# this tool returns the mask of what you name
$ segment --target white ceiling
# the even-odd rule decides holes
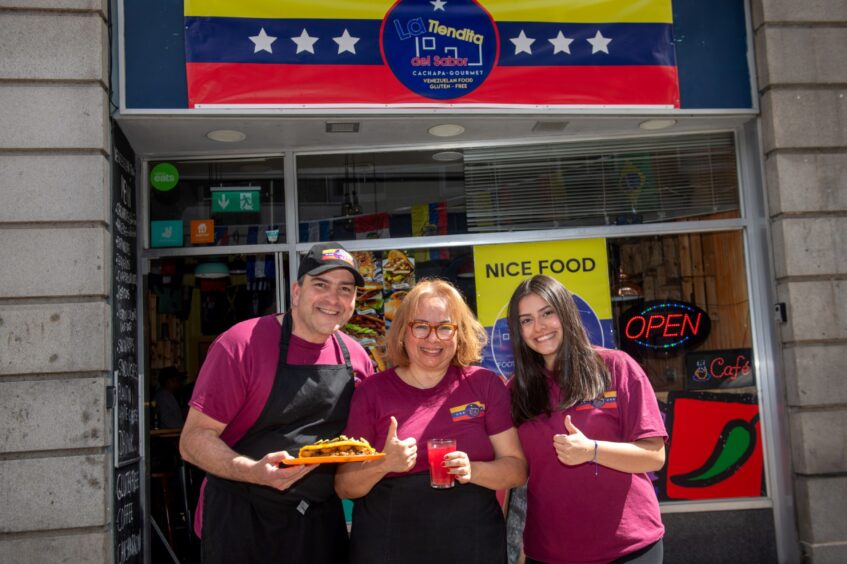
[[[303,152],[372,150],[393,147],[449,148],[483,143],[502,142],[510,143],[573,140],[616,136],[662,135],[711,130],[733,129],[751,118],[749,114],[727,116],[695,115],[673,115],[678,124],[660,131],[650,132],[639,129],[639,123],[651,118],[667,117],[667,113],[660,115],[599,116],[543,114],[474,115],[438,114],[431,111],[422,111],[413,115],[391,114],[377,116],[357,115],[312,116],[260,115],[222,116],[213,114],[199,115],[120,115],[115,117],[140,158],[218,155],[272,154],[292,150]],[[209,140],[205,133],[217,129],[233,129],[246,133],[246,140],[235,143],[223,143]],[[453,122],[465,127],[464,134],[449,138],[437,138],[427,132],[431,126]],[[358,133],[326,133],[326,122],[360,122]],[[538,121],[568,123],[561,131],[533,132]]]

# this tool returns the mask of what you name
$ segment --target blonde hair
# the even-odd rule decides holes
[[[482,349],[488,341],[487,333],[468,306],[459,291],[447,281],[438,279],[423,279],[416,284],[404,298],[395,314],[394,319],[386,337],[387,355],[394,365],[405,367],[409,365],[410,361],[403,344],[408,322],[412,321],[422,300],[434,297],[445,299],[451,322],[458,324],[456,336],[457,342],[457,351],[450,364],[461,367],[469,366],[480,361],[482,357]]]

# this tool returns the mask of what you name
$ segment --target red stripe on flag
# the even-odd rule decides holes
[[[440,105],[448,104],[605,105],[668,105],[679,108],[677,71],[675,67],[656,66],[554,67],[496,67],[481,86],[463,97],[441,101],[419,96],[402,85],[385,66],[327,65],[286,65],[219,63],[188,63],[187,67],[189,107],[199,104],[400,104],[417,104]]]

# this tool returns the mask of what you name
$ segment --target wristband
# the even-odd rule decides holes
[[[594,468],[594,472],[595,478],[597,477],[598,473],[598,443],[595,439],[594,444],[594,454],[593,458]]]

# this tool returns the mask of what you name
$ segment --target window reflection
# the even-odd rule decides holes
[[[207,160],[152,162],[149,169],[150,247],[179,247],[248,245],[285,242],[285,219],[283,179],[283,159],[278,157],[229,160]],[[166,171],[165,182],[159,182],[159,171]]]
[[[615,225],[701,219],[716,213],[726,213],[728,217],[739,217],[737,168],[734,138],[731,132],[679,137],[659,137],[536,145],[466,148],[459,151],[408,151],[338,155],[315,155],[298,157],[299,237],[300,242],[498,232],[593,225]]]
[[[372,154],[304,156],[298,157],[299,241],[368,239],[467,233],[465,207],[463,161],[446,162],[434,160],[435,151],[415,151]]]

